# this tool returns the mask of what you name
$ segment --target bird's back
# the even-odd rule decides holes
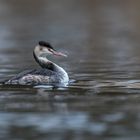
[[[53,71],[46,69],[35,69],[31,70],[26,70],[13,77],[7,81],[6,80],[4,84],[15,84],[28,85],[43,84],[51,83],[53,82],[57,82],[58,79],[56,78],[57,76],[57,74]]]

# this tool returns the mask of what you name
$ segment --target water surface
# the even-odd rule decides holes
[[[33,140],[60,140],[64,139],[81,140],[91,140],[95,139],[99,140],[103,139],[108,140],[139,140],[140,138],[140,66],[140,19],[139,14],[140,10],[140,2],[136,0],[132,1],[128,0],[91,0],[80,0],[74,1],[62,0],[58,1],[52,0],[32,0],[28,1],[6,0],[1,0],[0,3],[0,61],[0,76],[1,80],[10,78],[21,71],[26,69],[30,69],[39,67],[35,62],[32,55],[32,50],[39,40],[45,40],[51,42],[55,49],[60,50],[68,55],[67,59],[55,57],[51,59],[59,64],[68,72],[70,79],[75,80],[68,87],[56,88],[41,86],[34,87],[24,86],[0,86],[0,139],[13,140],[17,139],[20,140],[28,139]]]

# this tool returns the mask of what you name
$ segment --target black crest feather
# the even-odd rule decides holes
[[[39,45],[41,46],[45,46],[46,47],[54,50],[50,43],[43,41],[39,41]]]

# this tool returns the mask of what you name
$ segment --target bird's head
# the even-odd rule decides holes
[[[68,56],[60,52],[58,52],[52,47],[50,43],[43,41],[39,41],[38,45],[35,47],[34,52],[37,57],[46,57],[47,55],[51,55],[62,56],[66,57]]]

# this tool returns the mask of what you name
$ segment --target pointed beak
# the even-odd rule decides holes
[[[61,56],[67,57],[67,55],[63,53],[55,51],[51,52],[54,54],[52,55]]]

